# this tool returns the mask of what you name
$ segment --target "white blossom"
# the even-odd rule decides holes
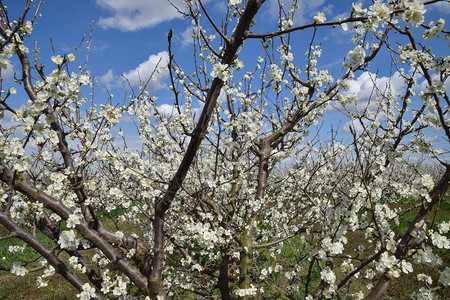
[[[22,266],[20,262],[13,262],[12,266],[10,270],[11,273],[15,275],[22,276],[23,276],[28,272],[26,268]]]
[[[448,287],[450,286],[450,267],[446,267],[442,272],[439,277],[438,282],[442,284],[443,286]]]
[[[250,286],[252,287],[245,289],[238,289],[234,291],[234,294],[240,297],[249,296],[256,296],[257,290],[258,292],[257,288],[252,285]]]
[[[389,20],[390,16],[390,10],[388,6],[381,1],[377,0],[373,5],[369,7],[369,10],[368,15],[373,19],[378,22],[379,21],[385,22]]]
[[[346,61],[343,63],[343,67],[346,68],[350,68],[363,64],[365,59],[366,53],[361,45],[357,45],[355,48],[348,53]]]
[[[432,242],[432,244],[439,248],[444,249],[450,249],[450,245],[449,240],[447,237],[436,232],[433,232],[431,236]]]
[[[315,17],[314,15],[313,21],[314,19],[314,23],[322,23],[326,21],[326,18],[324,14],[325,13],[319,12],[318,13]]]
[[[28,34],[30,34],[32,31],[33,30],[31,21],[26,21],[24,25],[23,26],[23,27]]]
[[[422,273],[417,275],[417,279],[420,281],[426,282],[427,284],[431,285],[432,283],[433,282],[431,277],[425,274]]]
[[[86,284],[83,284],[81,293],[77,294],[76,297],[81,299],[79,300],[88,300],[95,297],[96,296],[95,292],[95,288],[91,287],[89,283],[84,283]]]
[[[327,267],[328,268],[323,269],[320,273],[322,280],[323,280],[329,284],[334,284],[336,279],[336,275],[335,274],[332,270]]]
[[[80,216],[74,213],[70,215],[66,222],[68,228],[76,228],[74,227],[78,224],[80,224]]]
[[[419,292],[414,292],[410,295],[410,299],[421,300],[431,300],[438,299],[438,298],[434,293],[429,290],[425,288],[420,288]]]
[[[87,74],[83,74],[79,76],[78,80],[81,84],[86,85],[88,85],[90,82],[90,78]]]
[[[224,81],[228,80],[229,76],[228,66],[227,64],[223,64],[219,62],[219,63],[214,64],[213,68],[210,75],[213,77],[216,77],[223,81]]]
[[[63,248],[69,248],[73,246],[77,242],[76,235],[74,231],[75,230],[67,230],[62,232],[61,233],[58,242],[62,249]]]
[[[417,0],[406,0],[408,1],[403,1],[403,5],[407,8],[406,9],[403,14],[403,19],[405,22],[409,22],[411,23],[413,27],[417,27],[423,23],[424,19],[424,15],[426,11],[425,6]]]
[[[445,221],[443,222],[438,225],[438,229],[439,233],[443,235],[447,233],[450,229],[450,221],[445,222]]]
[[[51,59],[54,63],[58,65],[62,63],[63,62],[63,58],[59,55],[55,56],[52,56]]]
[[[404,260],[402,260],[401,265],[402,271],[406,274],[413,272],[413,268],[411,263],[407,262]]]

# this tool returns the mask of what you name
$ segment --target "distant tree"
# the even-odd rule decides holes
[[[71,73],[70,64],[76,53],[49,56],[55,65],[43,67],[36,55],[32,61],[27,46],[42,1],[32,6],[27,0],[21,17],[11,16],[1,0],[0,67],[4,68],[16,58],[15,77],[30,99],[19,107],[11,101],[16,88],[3,87],[0,100],[2,120],[0,131],[0,222],[10,233],[0,239],[19,238],[35,251],[46,270],[36,278],[38,287],[45,286],[54,272],[58,272],[79,291],[80,299],[121,297],[182,298],[183,293],[205,298],[324,298],[382,299],[392,282],[412,272],[420,264],[433,267],[433,274],[418,274],[423,287],[411,296],[418,299],[440,295],[449,284],[450,268],[441,262],[440,249],[449,249],[449,221],[437,222],[436,215],[448,189],[450,168],[447,154],[434,147],[427,136],[436,131],[448,142],[450,136],[448,118],[449,99],[444,86],[449,74],[449,57],[434,52],[426,43],[449,43],[443,20],[424,20],[427,6],[444,0],[420,2],[416,0],[374,1],[367,9],[355,3],[343,19],[328,20],[322,12],[301,26],[293,23],[301,2],[279,7],[279,22],[272,32],[258,32],[255,17],[264,5],[264,0],[230,0],[222,20],[213,20],[201,0],[187,2],[181,13],[192,20],[195,72],[188,75],[178,63],[171,43],[172,31],[168,35],[169,62],[168,67],[173,95],[173,113],[161,110],[157,98],[146,91],[147,78],[129,102],[120,106],[110,99],[99,105],[83,96],[83,86],[93,87],[93,77],[82,67]],[[340,73],[331,74],[321,63],[322,47],[315,35],[326,29],[336,36],[350,30],[354,47],[341,62]],[[121,145],[122,133],[112,135],[124,113],[133,116],[143,148],[137,151]],[[349,128],[332,129],[331,139],[325,140],[320,121],[333,114],[351,122]],[[348,87],[359,76],[366,76],[372,84],[369,100],[363,103]],[[20,276],[30,271],[34,262],[2,260],[0,268]],[[376,69],[391,69],[391,76],[405,82],[399,91],[377,75]],[[292,50],[291,43],[301,31],[311,32],[311,38]],[[54,242],[47,245],[36,237],[39,231]],[[192,106],[198,101],[204,104],[199,113]]]

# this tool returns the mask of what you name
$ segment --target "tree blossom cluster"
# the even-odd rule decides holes
[[[84,96],[85,89],[94,89],[94,78],[84,67],[69,71],[77,61],[76,52],[49,56],[53,64],[48,74],[34,64],[38,78],[30,77],[29,49],[24,45],[32,32],[35,18],[6,22],[7,11],[1,11],[0,69],[14,61],[24,69],[20,84],[0,92],[1,117],[13,125],[0,127],[0,224],[12,233],[4,238],[20,237],[45,263],[46,269],[37,276],[37,287],[45,287],[56,271],[79,291],[77,298],[173,299],[180,295],[197,295],[203,299],[264,298],[277,297],[316,299],[320,298],[381,299],[396,279],[411,276],[421,288],[411,292],[411,299],[437,298],[449,286],[450,270],[443,262],[441,252],[449,249],[449,221],[436,221],[434,217],[447,195],[450,172],[448,157],[429,141],[430,132],[437,131],[449,140],[448,98],[445,86],[449,72],[448,58],[425,49],[428,40],[448,36],[444,20],[426,20],[427,4],[416,0],[376,1],[365,9],[360,2],[351,7],[347,18],[335,20],[321,12],[306,23],[298,26],[293,18],[300,8],[295,0],[288,9],[280,6],[278,26],[273,32],[259,33],[255,17],[264,0],[229,1],[222,28],[212,21],[202,1],[186,1],[182,12],[192,20],[195,63],[195,71],[178,64],[169,33],[168,45],[169,61],[167,67],[174,105],[167,105],[146,90],[144,81],[125,104],[112,97],[100,105]],[[339,74],[323,67],[324,50],[314,36],[299,49],[289,42],[301,30],[353,33],[353,45],[339,65]],[[380,55],[403,83],[401,90],[382,84],[371,66]],[[26,246],[10,246],[11,263],[0,266],[21,277],[31,270],[29,263],[15,260]],[[347,128],[332,131],[332,138],[325,138],[320,123],[333,112],[349,122]],[[368,102],[362,102],[350,87],[361,73],[367,75],[373,85]],[[127,147],[127,132],[118,129],[124,117],[133,119],[141,145],[138,150]],[[261,56],[240,54],[253,39],[261,43]],[[17,87],[23,88],[28,98],[19,108],[11,104]],[[37,230],[52,240],[56,248],[50,249],[32,234]],[[413,273],[423,268],[433,270],[433,274]]]

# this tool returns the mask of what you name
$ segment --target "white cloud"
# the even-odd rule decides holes
[[[192,27],[188,27],[187,29],[180,34],[178,36],[179,41],[180,39],[181,45],[184,49],[190,45],[192,45],[193,41],[192,34],[193,36],[193,29]]]
[[[347,121],[344,125],[344,131],[348,133],[350,133],[350,127],[352,127],[352,129],[358,134],[360,134],[365,131],[364,130],[363,124],[358,120],[349,120],[351,121]]]
[[[138,151],[142,150],[142,142],[139,135],[133,134],[125,130],[123,134],[127,148],[132,151]],[[124,147],[123,139],[122,139],[117,138],[114,142],[116,147]]]
[[[438,2],[436,3],[431,4],[433,5],[428,6],[429,10],[441,13],[442,14],[450,14],[450,4],[449,6],[448,2]]]
[[[178,115],[178,111],[175,107],[174,105],[168,104],[162,104],[156,108],[158,113],[163,116],[168,116],[166,117]],[[183,110],[183,107],[181,107],[180,110]]]
[[[99,23],[102,28],[115,28],[124,31],[135,31],[140,29],[153,27],[163,22],[182,17],[180,13],[170,4],[168,0],[96,0],[97,5],[111,12],[112,16],[100,18]],[[171,2],[179,8],[183,7],[183,0],[171,0]]]
[[[142,63],[136,68],[125,73],[123,75],[128,81],[132,86],[138,86],[146,83],[152,75],[152,79],[147,86],[147,90],[154,91],[163,88],[165,85],[164,81],[168,76],[167,65],[169,60],[168,53],[165,51],[158,52],[160,53],[150,55],[148,59]],[[155,72],[156,68],[160,70],[160,72]]]
[[[102,84],[108,88],[110,88],[116,85],[119,78],[113,73],[112,69],[109,69],[107,73],[101,76],[100,77],[99,79]]]
[[[426,79],[420,79],[422,80],[420,84],[414,86],[414,90],[416,93],[420,93],[422,91],[426,91],[427,89],[428,83]],[[450,79],[447,78],[444,82],[444,87],[447,94],[450,94]],[[431,79],[434,81],[440,81],[440,75],[435,73],[431,75]]]
[[[376,109],[375,96],[378,93],[385,94],[395,96],[399,95],[405,87],[404,81],[398,72],[394,73],[392,77],[376,77],[376,74],[365,72],[355,79],[348,81],[349,86],[349,90],[345,94],[353,94],[356,96],[358,108],[363,109],[371,102],[369,106],[370,109]],[[374,84],[376,85],[376,90],[374,85]]]
[[[6,69],[0,69],[0,79],[8,81],[13,79],[14,75],[14,68],[12,64],[8,59],[7,61],[7,65]]]
[[[130,85],[133,87],[142,86],[148,83],[146,90],[153,92],[166,86],[165,80],[168,78],[168,73],[167,66],[169,58],[167,51],[162,51],[158,53],[150,55],[147,60],[139,64],[136,68],[125,72],[120,76],[115,74],[112,69],[109,69],[107,73],[99,77],[99,82],[109,89],[115,87],[126,87]],[[148,82],[148,81],[151,76],[151,80]]]
[[[22,124],[18,121],[12,121],[11,119],[13,115],[13,113],[7,110],[4,110],[2,119],[1,117],[0,120],[0,125],[5,128],[9,128]]]
[[[334,14],[334,10],[333,12],[334,6],[331,4],[328,5],[320,9],[320,11],[324,13],[326,17],[327,15],[328,17],[329,21]]]
[[[294,16],[294,25],[298,25],[304,23],[312,23],[314,14],[318,11],[320,6],[324,4],[325,0],[318,0],[314,1],[303,1],[299,2],[299,7]],[[279,9],[279,5],[278,0],[271,0],[269,4],[269,13],[272,19],[278,19]],[[280,0],[283,7],[286,12],[290,9],[290,6],[292,2],[291,0]],[[329,19],[328,13],[330,12],[333,6],[330,5],[323,9],[322,9],[328,19]]]

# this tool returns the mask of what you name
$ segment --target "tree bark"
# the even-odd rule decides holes
[[[85,239],[88,240],[101,250],[109,260],[115,264],[124,274],[142,290],[146,290],[147,286],[147,278],[140,273],[138,269],[129,263],[117,253],[113,246],[110,244],[94,230],[92,230],[86,222],[81,222],[75,226],[77,230]],[[69,209],[59,202],[41,191],[30,182],[29,181],[17,179],[12,184],[13,172],[2,165],[3,169],[0,173],[0,180],[10,185],[13,185],[13,188],[27,197],[32,201],[36,201],[42,203],[47,208],[59,215],[63,219],[67,220],[72,213]]]
[[[415,239],[413,236],[413,232],[418,231],[417,224],[421,221],[427,222],[434,211],[438,208],[441,201],[449,187],[450,171],[450,165],[446,165],[446,170],[439,181],[430,192],[431,202],[420,210],[406,232],[401,238],[396,250],[395,255],[397,259],[402,259],[415,243]],[[383,297],[388,291],[391,285],[391,279],[384,273],[378,281],[376,285],[365,299],[371,300],[382,299]]]
[[[162,295],[162,272],[164,265],[164,221],[165,215],[182,184],[203,140],[208,128],[212,114],[224,83],[220,78],[215,78],[207,94],[204,107],[191,137],[189,144],[178,169],[171,181],[163,197],[155,203],[155,218],[153,222],[154,240],[154,253],[152,265],[152,270],[148,280],[151,298],[155,299],[157,295]],[[235,58],[237,51],[243,43],[245,39],[245,33],[249,30],[252,20],[258,11],[264,0],[250,0],[241,16],[233,34],[227,42],[225,52],[221,62],[223,64],[231,65]]]
[[[77,276],[69,271],[66,265],[53,254],[51,250],[44,245],[35,237],[30,234],[24,230],[12,220],[3,212],[0,211],[0,223],[11,232],[15,234],[19,238],[23,240],[24,242],[35,250],[41,255],[54,267],[56,271],[60,274],[71,284],[78,290],[81,291],[83,283]]]

